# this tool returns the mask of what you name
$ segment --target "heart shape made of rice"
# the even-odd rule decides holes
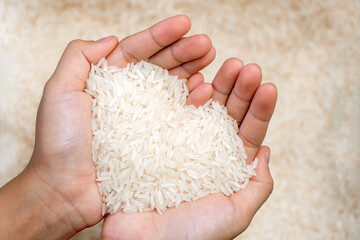
[[[186,84],[186,79],[180,79],[176,76],[170,76],[167,70],[144,61],[129,64],[123,69],[107,65],[106,59],[102,59],[97,65],[92,65],[86,85],[85,91],[93,97],[92,110],[92,128],[93,134],[92,151],[97,177],[98,187],[103,199],[103,213],[114,213],[122,210],[127,213],[157,210],[160,214],[168,207],[178,207],[181,202],[194,200],[212,193],[221,192],[228,196],[245,187],[251,177],[255,175],[256,159],[249,165],[245,164],[246,155],[244,150],[243,143],[238,135],[238,126],[236,121],[227,114],[226,107],[222,106],[217,102],[210,100],[203,106],[197,108],[192,105],[186,105],[186,99],[189,94]]]

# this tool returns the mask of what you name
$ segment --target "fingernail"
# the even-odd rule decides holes
[[[269,165],[270,157],[270,151],[271,150],[267,151],[265,155],[265,159],[267,163],[267,165]]]
[[[105,42],[111,39],[112,36],[107,36],[109,37],[105,37],[98,40],[95,42]]]

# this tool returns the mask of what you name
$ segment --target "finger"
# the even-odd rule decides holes
[[[181,78],[187,78],[193,74],[198,72],[210,64],[214,59],[216,55],[216,52],[214,47],[212,47],[210,51],[205,55],[199,58],[183,64],[179,66],[169,70],[170,75],[176,75],[180,77]]]
[[[116,46],[118,40],[115,36],[111,36],[97,41],[74,40],[69,43],[64,52],[53,75],[51,79],[47,84],[48,87],[56,85],[58,89],[66,91],[81,91],[84,89],[85,85],[91,65],[91,63],[96,64],[103,58],[107,56],[111,53]]]
[[[186,84],[189,92],[191,93],[195,88],[204,82],[204,78],[202,74],[200,73],[196,73],[189,77]]]
[[[256,156],[258,158],[258,162],[257,166],[255,170],[256,174],[256,177],[251,178],[248,184],[245,188],[238,192],[232,195],[230,198],[236,210],[236,218],[235,222],[239,221],[246,221],[248,225],[251,220],[259,208],[260,208],[270,195],[273,189],[273,182],[268,165],[268,160],[270,157],[270,149],[267,147],[261,147],[258,152]]]
[[[227,101],[226,105],[228,112],[228,114],[240,123],[243,119],[249,107],[251,101],[257,89],[260,85],[262,76],[261,69],[258,65],[254,64],[249,64],[243,67],[237,79],[234,87]]]
[[[267,183],[271,185],[273,185],[273,180],[270,173],[269,168],[271,149],[267,146],[261,146],[258,151],[256,155],[256,158],[258,158],[258,164],[255,170],[256,175],[251,178],[250,181],[253,181],[261,183]]]
[[[270,83],[267,83],[260,86],[257,90],[239,130],[239,137],[243,140],[245,149],[249,159],[252,159],[256,154],[263,141],[266,134],[267,129],[275,107],[277,98],[277,91],[276,86]]]
[[[210,83],[203,83],[197,87],[189,94],[186,104],[189,105],[193,105],[196,107],[198,107],[205,104],[210,98],[212,94],[213,89]]]
[[[201,57],[207,54],[211,50],[212,46],[211,39],[207,36],[202,34],[200,35],[196,35],[189,37],[183,38],[160,51],[150,58],[148,61],[159,66],[166,69],[170,69],[178,66]]]
[[[212,84],[214,90],[212,95],[212,99],[215,101],[219,102],[221,105],[225,105],[230,94],[232,90],[236,80],[237,79],[240,72],[243,67],[243,62],[240,60],[236,58],[231,58],[226,60],[219,70],[214,79]]]
[[[160,22],[147,29],[127,37],[120,41],[117,47],[107,59],[109,65],[114,65],[120,67],[124,67],[130,62],[137,62],[144,59],[147,59],[159,51],[163,48],[174,42],[178,40],[190,30],[191,21],[188,17],[184,15],[176,15],[178,16],[171,17]]]

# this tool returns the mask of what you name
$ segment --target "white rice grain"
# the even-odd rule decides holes
[[[245,187],[254,172],[257,162],[257,158],[250,166],[245,163],[246,156],[241,139],[237,134],[238,130],[237,122],[227,114],[226,108],[218,103],[211,100],[197,109],[193,106],[184,104],[189,93],[186,84],[186,80],[169,75],[168,71],[157,66],[143,61],[136,64],[129,64],[123,69],[107,65],[107,61],[103,59],[96,65],[92,65],[86,85],[85,91],[93,97],[92,114],[92,124],[93,136],[92,149],[99,190],[103,198],[102,213],[114,213],[121,210],[126,213],[130,213],[157,210],[160,214],[168,207],[178,207],[182,201],[192,201],[212,193],[221,192],[228,196]]]

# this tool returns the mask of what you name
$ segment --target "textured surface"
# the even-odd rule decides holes
[[[185,13],[191,17],[193,24],[192,33],[204,32],[210,36],[217,50],[217,58],[204,73],[208,82],[225,59],[232,56],[240,57],[246,62],[256,62],[262,67],[264,80],[274,82],[278,87],[279,93],[278,104],[266,141],[272,148],[271,166],[275,182],[275,189],[269,200],[257,214],[249,228],[238,239],[290,239],[336,239],[360,239],[360,159],[360,123],[360,2],[349,0],[298,0],[278,1],[274,0],[210,1],[187,1],[183,0],[167,1],[94,1],[4,1],[0,3],[0,184],[3,184],[23,169],[31,154],[34,141],[34,127],[36,111],[44,83],[51,74],[67,42],[75,38],[94,39],[114,34],[120,38],[142,29],[159,20],[178,13]],[[75,239],[99,239],[99,226],[79,234]]]
[[[167,207],[178,207],[183,201],[194,201],[209,194],[221,192],[227,196],[244,188],[248,183],[250,178],[255,175],[254,169],[257,163],[257,159],[247,166],[246,161],[246,155],[243,143],[238,134],[239,130],[237,121],[228,115],[225,107],[211,100],[197,108],[193,105],[185,105],[189,94],[185,79],[180,79],[176,76],[171,76],[167,70],[155,65],[142,61],[135,64],[129,64],[123,69],[108,66],[104,59],[96,65],[92,65],[86,85],[85,91],[93,97],[92,106],[92,129],[93,133],[92,150],[99,190],[103,198],[102,214],[122,211],[128,213],[151,211],[155,210],[160,214],[165,211]]]

